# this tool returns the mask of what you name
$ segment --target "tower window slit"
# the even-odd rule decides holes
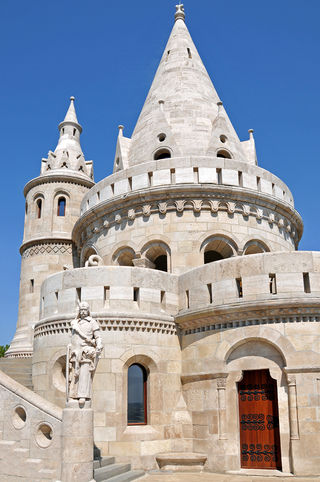
[[[81,288],[76,288],[77,301],[80,302],[81,302]]]
[[[242,278],[237,278],[236,281],[237,290],[238,294],[238,297],[241,298],[243,297],[243,291],[242,282]]]
[[[133,290],[133,301],[137,302],[138,304],[140,300],[140,298],[139,288],[138,287],[134,287]]]
[[[185,295],[186,293],[186,308],[189,309],[190,307],[190,299],[189,290],[186,290]]]
[[[309,273],[303,273],[303,277],[304,291],[306,293],[311,293],[310,282],[310,280]]]
[[[190,48],[187,48],[188,56],[191,60],[192,56]]]
[[[277,276],[273,273],[270,273],[269,276],[269,288],[270,294],[277,294],[276,277]]]
[[[58,199],[57,214],[58,216],[63,217],[65,216],[66,203],[66,199],[65,197],[61,197]]]
[[[37,218],[39,219],[41,218],[42,210],[42,201],[43,200],[39,199],[36,201],[37,213]]]
[[[208,291],[209,295],[209,302],[211,305],[213,301],[212,292],[212,284],[210,283],[211,284],[207,284]]]
[[[222,170],[221,168],[217,168],[216,170],[217,174],[217,180],[218,184],[222,184]]]
[[[150,188],[152,186],[153,172],[148,172],[148,182]]]
[[[238,183],[240,187],[243,187],[243,176],[242,171],[238,171]]]
[[[30,293],[32,293],[34,292],[34,279],[30,279],[30,291],[29,289]]]
[[[105,307],[109,306],[110,300],[110,286],[105,286],[104,289],[104,307]]]

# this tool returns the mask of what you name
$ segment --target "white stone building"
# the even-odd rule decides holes
[[[177,468],[187,465],[215,472],[239,471],[243,469],[271,469],[298,475],[320,475],[320,252],[297,252],[303,229],[302,220],[294,206],[292,193],[280,179],[258,165],[252,129],[248,140],[240,141],[202,62],[186,26],[184,10],[180,4],[175,15],[175,22],[151,87],[131,138],[126,138],[120,125],[112,174],[94,184],[92,162],[84,159],[80,144],[81,127],[76,116],[73,98],[60,130],[58,146],[41,163],[41,174],[25,186],[26,209],[22,256],[18,328],[0,368],[0,396],[0,441],[10,457],[21,457],[21,467],[26,467],[26,460],[39,460],[39,479],[57,480],[61,470],[61,411],[65,402],[65,355],[70,336],[70,325],[79,301],[87,301],[102,330],[104,351],[93,383],[94,442],[103,456],[115,456],[118,462],[130,462],[134,469]],[[0,472],[11,474],[12,467],[3,467],[0,459]]]

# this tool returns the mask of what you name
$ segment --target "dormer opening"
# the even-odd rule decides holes
[[[222,158],[226,158],[231,159],[232,157],[230,153],[227,150],[223,149],[219,149],[217,153],[217,157]]]
[[[171,151],[170,153],[169,149],[159,149],[154,155],[154,160],[158,160],[162,159],[171,158]]]

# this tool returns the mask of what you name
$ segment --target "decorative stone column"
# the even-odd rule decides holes
[[[218,424],[219,436],[219,440],[227,440],[226,429],[226,383],[228,374],[223,374],[221,377],[217,378],[218,403]]]
[[[289,412],[290,434],[290,439],[292,440],[301,438],[299,436],[298,416],[297,407],[296,379],[296,378],[293,374],[287,373],[288,392]]]

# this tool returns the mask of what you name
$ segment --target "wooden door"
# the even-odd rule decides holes
[[[281,459],[278,410],[277,389],[277,385],[276,380],[272,379],[268,370],[243,371],[243,378],[238,384],[239,411],[240,431],[240,442],[241,468],[264,469],[277,469],[281,470]]]

